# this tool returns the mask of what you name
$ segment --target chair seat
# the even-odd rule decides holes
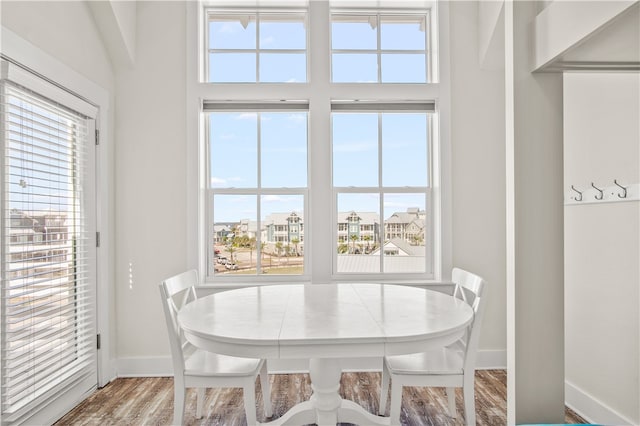
[[[385,357],[385,363],[392,374],[411,375],[440,375],[463,374],[463,369],[464,355],[461,351],[457,351],[450,348],[439,349],[421,353]]]
[[[185,375],[196,376],[235,376],[252,376],[257,374],[261,365],[261,359],[245,358],[227,356],[196,349],[185,361]]]

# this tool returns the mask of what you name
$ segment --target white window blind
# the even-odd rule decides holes
[[[94,137],[95,121],[10,81],[2,80],[0,110],[2,188],[1,205],[1,308],[1,414],[3,424],[21,423],[55,398],[72,389],[80,389],[83,393],[96,384],[95,281],[95,248]]]

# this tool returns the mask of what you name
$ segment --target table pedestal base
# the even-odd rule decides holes
[[[343,422],[364,425],[390,425],[390,419],[386,417],[379,417],[368,412],[352,401],[342,399],[339,393],[341,370],[339,359],[319,358],[310,359],[309,369],[313,392],[310,400],[297,404],[279,418],[260,425],[269,426],[316,424],[320,426],[335,425],[339,422]]]

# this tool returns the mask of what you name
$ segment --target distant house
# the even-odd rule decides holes
[[[233,228],[235,227],[235,223],[215,223],[214,226],[214,244],[219,244],[223,243],[225,239],[229,234],[233,232]]]
[[[405,240],[398,238],[394,238],[384,243],[382,248],[385,256],[425,256],[425,245],[413,245],[409,243]],[[380,255],[380,250],[379,248],[370,253],[373,255]]]
[[[414,244],[420,244],[425,241],[425,234],[426,212],[417,208],[410,208],[405,212],[397,212],[391,215],[385,222],[385,240],[391,240],[395,238],[399,238]]]
[[[378,247],[382,239],[379,213],[374,212],[358,211],[337,212],[337,244],[356,244],[360,247],[354,248],[353,252],[368,252],[368,247]],[[284,245],[295,244],[299,252],[303,251],[304,245],[304,217],[302,212],[293,211],[291,212],[277,212],[267,215],[262,222],[260,232],[261,242],[268,244],[282,243]],[[422,246],[425,240],[425,234],[426,212],[415,207],[403,212],[393,213],[389,218],[384,220],[384,241],[399,239],[415,246]],[[221,243],[230,234],[252,238],[257,236],[257,223],[248,219],[243,219],[237,222],[214,223],[215,243]]]

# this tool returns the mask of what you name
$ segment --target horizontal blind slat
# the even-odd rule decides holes
[[[60,356],[69,351],[73,351],[85,344],[92,344],[95,339],[93,335],[78,333],[75,330],[67,328],[57,336],[50,335],[44,336],[40,339],[32,341],[37,342],[39,349],[35,351],[26,346],[17,346],[12,352],[17,353],[24,352],[19,356],[6,359],[7,365],[6,369],[7,371],[6,378],[14,377],[29,369],[33,370],[40,368],[40,363],[45,359],[51,356]]]

